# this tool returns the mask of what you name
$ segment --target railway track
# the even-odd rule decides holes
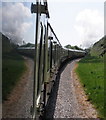
[[[49,100],[49,102],[47,106],[46,117],[47,118],[82,118],[79,115],[79,109],[77,100],[75,96],[72,79],[71,76],[71,71],[72,71],[75,64],[75,61],[71,62],[62,67],[62,68],[57,78],[57,80],[54,87],[53,91]]]
[[[46,107],[45,116],[43,117],[50,118],[86,118],[88,117],[89,119],[89,114],[88,112],[88,116],[82,111],[80,110],[78,100],[76,97],[75,89],[72,72],[77,60],[73,60],[62,67],[59,72],[56,78],[56,82],[55,83],[51,94],[49,98],[48,103]],[[9,98],[8,99],[3,105],[3,118],[31,118],[30,111],[30,106],[32,105],[33,101],[32,95],[33,93],[33,80],[32,76],[33,72],[33,64],[34,64],[32,59],[25,57],[25,59],[27,66],[28,69],[26,73],[23,75],[21,80],[13,91]],[[93,117],[92,115],[91,118]],[[21,97],[20,95],[21,93]]]
[[[68,63],[64,66],[63,67],[60,72],[57,78],[57,80],[54,86],[54,88],[49,100],[46,111],[46,118],[76,118],[76,119],[79,118],[97,118],[97,113],[91,104],[91,103],[88,102],[83,100],[82,104],[80,104],[78,98],[77,100],[78,95],[76,95],[76,91],[75,88],[76,90],[74,83],[76,81],[72,80],[74,79],[73,75],[72,75],[74,71],[73,71],[76,64],[79,60],[79,59],[75,60],[74,60]],[[83,95],[81,93],[80,97],[82,97],[84,99]],[[83,104],[85,104],[88,106],[83,106]],[[81,92],[83,91],[79,91],[79,93]],[[78,84],[77,82],[76,84]]]

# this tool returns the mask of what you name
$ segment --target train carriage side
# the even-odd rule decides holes
[[[34,119],[36,115],[41,114],[40,112],[38,114],[37,110],[38,108],[41,112],[43,107],[44,110],[47,103],[49,97],[53,84],[53,79],[56,79],[53,77],[56,77],[55,73],[56,73],[58,68],[60,64],[60,58],[61,58],[67,53],[62,54],[61,52],[61,48],[62,48],[60,43],[50,24],[48,22],[48,15],[46,14],[42,14],[40,13],[41,8],[39,7],[43,6],[47,7],[47,2],[44,2],[43,1],[35,3],[38,6],[32,5],[32,12],[34,12],[34,7],[38,7],[38,10],[36,14],[36,26],[35,43],[35,67],[34,82],[33,107],[33,111],[34,111],[32,116],[33,116]]]
[[[56,77],[56,73],[60,63],[61,51],[61,45],[58,40],[50,24],[48,22],[48,28],[47,26],[48,30],[48,49],[47,58],[48,56],[47,63],[47,78],[45,82],[46,86],[46,98],[45,96],[46,100],[46,105],[47,103],[47,101],[51,92],[54,82],[54,81]]]
[[[80,58],[85,56],[86,54],[86,52],[81,50],[79,50],[69,49],[69,57],[73,59],[74,58]]]
[[[48,28],[47,23],[49,16],[47,2],[43,0],[36,0],[36,4],[32,4],[31,7],[31,11],[32,13],[36,13],[35,15],[36,19],[36,23],[35,27],[36,25],[35,32],[35,50],[34,67],[34,78],[33,95],[33,101],[32,112],[33,110],[32,115],[33,119],[37,117],[39,117],[39,115],[43,114],[43,108],[45,107],[46,99],[46,97],[47,99],[46,94],[47,96],[46,91],[47,80],[48,74],[47,75],[48,71],[47,65],[48,59],[48,36],[47,38],[48,34]]]
[[[29,57],[34,58],[35,52],[35,47],[21,47],[17,48],[17,51],[21,54]]]

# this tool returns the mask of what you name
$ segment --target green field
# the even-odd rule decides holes
[[[78,63],[78,68],[76,70],[77,73],[83,86],[85,91],[88,96],[88,101],[89,99],[91,103],[94,104],[94,105],[98,112],[99,117],[104,117],[104,65],[103,58],[101,58],[94,56],[96,57],[92,56],[88,56],[84,58]]]
[[[15,52],[11,51],[13,52],[5,53],[3,54],[2,63],[2,96],[3,102],[6,98],[7,100],[7,95],[9,94],[16,84],[20,77],[23,73],[25,71],[25,67],[24,60],[18,53],[14,51]]]

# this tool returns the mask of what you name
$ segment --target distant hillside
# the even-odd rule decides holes
[[[2,52],[5,53],[10,52],[12,49],[10,41],[6,36],[2,34]]]
[[[16,46],[14,43],[12,43],[10,39],[1,33],[0,32],[0,36],[2,36],[2,38],[0,38],[1,41],[2,39],[2,99],[3,101],[7,99],[8,94],[10,94],[12,90],[17,83],[20,79],[19,79],[21,75],[22,75],[25,70],[25,66],[23,57],[16,51],[17,44]]]
[[[79,46],[72,46],[69,44],[63,47],[65,47],[65,48],[78,50],[82,50],[84,49],[77,47]]]
[[[8,53],[12,51],[13,49],[17,47],[17,45],[16,45],[13,43],[12,43],[10,39],[1,33],[0,34],[2,37],[2,53]]]
[[[91,49],[90,54],[93,56],[103,56],[106,52],[106,36],[104,36],[104,37],[94,44],[92,48]]]

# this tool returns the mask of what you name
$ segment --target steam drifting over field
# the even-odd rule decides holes
[[[98,10],[94,9],[96,10],[90,9],[86,9],[80,12],[79,13],[76,18],[76,25],[74,26],[78,33],[80,37],[80,41],[82,41],[82,46],[85,47],[90,47],[94,43],[104,36],[104,19],[103,17]]]

